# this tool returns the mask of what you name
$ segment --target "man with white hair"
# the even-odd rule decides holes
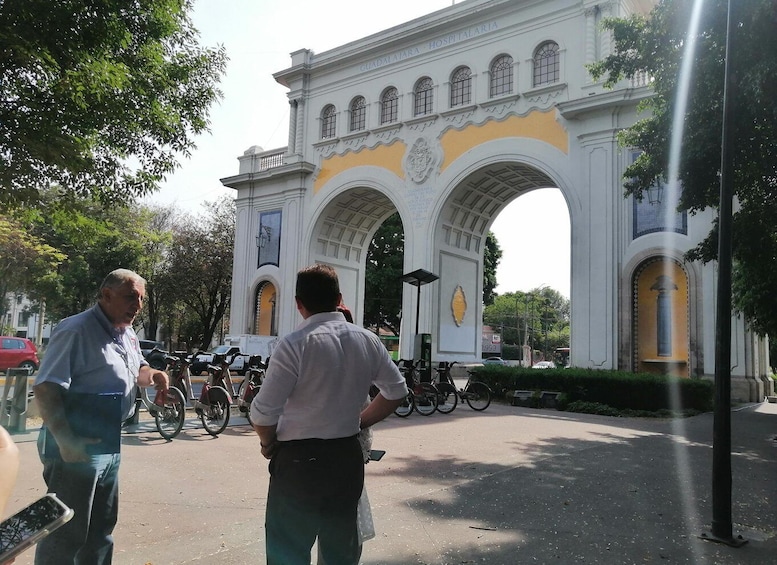
[[[98,302],[92,308],[63,320],[54,329],[33,388],[44,423],[38,438],[38,448],[48,489],[74,510],[73,519],[37,544],[35,560],[36,565],[107,565],[111,563],[113,550],[112,532],[117,520],[119,487],[120,437],[122,422],[130,416],[134,407],[136,386],[167,390],[169,381],[166,373],[151,368],[142,356],[132,324],[141,309],[145,295],[145,280],[135,272],[125,269],[117,269],[108,274],[100,286]]]

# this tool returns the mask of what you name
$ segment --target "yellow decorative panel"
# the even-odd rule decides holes
[[[272,335],[273,324],[272,319],[274,314],[276,297],[276,291],[274,286],[270,283],[265,283],[259,292],[258,303],[258,310],[256,318],[256,335]]]
[[[323,159],[318,175],[314,182],[314,192],[318,192],[325,184],[339,173],[352,168],[362,166],[371,166],[380,167],[393,173],[400,178],[404,178],[402,162],[406,149],[406,144],[402,142],[396,142],[390,145],[382,145],[372,148],[364,148],[357,152],[350,151],[340,155],[332,155]]]
[[[689,377],[688,285],[687,275],[680,265],[670,260],[658,260],[646,265],[639,274],[635,286],[635,338],[637,371],[650,372]]]
[[[450,129],[443,134],[440,141],[444,154],[444,158],[441,168],[442,172],[458,158],[466,152],[485,142],[506,137],[521,137],[535,139],[550,144],[567,155],[569,150],[569,134],[556,119],[556,111],[552,109],[544,112],[534,111],[525,116],[513,116],[501,121],[491,120],[479,125],[470,125],[460,130]]]
[[[451,309],[456,326],[460,326],[462,325],[467,308],[467,303],[465,294],[462,287],[459,284],[454,291],[451,303]]]

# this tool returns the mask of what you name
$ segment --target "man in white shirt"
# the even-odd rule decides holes
[[[337,275],[331,267],[317,264],[301,270],[297,275],[295,300],[304,321],[297,329],[280,340],[271,357],[264,381],[251,406],[251,421],[260,438],[262,455],[270,460],[270,480],[266,516],[267,565],[309,565],[312,545],[318,539],[320,555],[327,565],[357,565],[362,552],[357,533],[357,505],[364,483],[364,463],[357,435],[360,429],[369,427],[391,414],[407,395],[405,380],[376,335],[347,321],[337,307],[341,300]],[[381,391],[370,404],[362,410],[372,383]]]

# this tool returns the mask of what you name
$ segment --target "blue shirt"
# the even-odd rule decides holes
[[[360,415],[371,384],[375,384],[388,400],[404,398],[407,394],[405,380],[392,360],[387,350],[375,334],[346,321],[341,312],[328,312],[311,315],[293,332],[283,338],[273,352],[263,383],[252,404],[250,413],[252,422],[258,425],[271,426],[277,424],[277,438],[282,441],[313,438],[332,439],[352,436],[360,431]]]
[[[125,419],[130,415],[134,406],[135,386],[140,367],[149,364],[143,359],[137,336],[131,326],[118,332],[107,318],[98,304],[90,309],[63,320],[54,328],[38,373],[35,379],[35,385],[45,382],[53,383],[75,393],[122,393],[124,398],[122,405]]]

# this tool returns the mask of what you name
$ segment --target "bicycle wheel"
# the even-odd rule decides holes
[[[245,389],[248,385],[249,379],[245,377],[240,384],[237,392],[236,399],[243,399],[244,397]],[[250,407],[250,403],[251,399],[246,398],[245,400],[247,404],[243,404],[238,401],[238,406],[239,410],[242,414],[247,416]]]
[[[456,389],[454,386],[447,382],[442,382],[436,385],[438,390],[438,401],[437,410],[442,413],[445,414],[451,413],[457,406],[458,402],[458,397]]]
[[[433,385],[429,383],[421,383],[414,388],[415,404],[415,409],[420,415],[428,416],[436,411],[438,404],[438,389]]]
[[[414,394],[410,391],[401,404],[395,409],[394,413],[398,416],[403,418],[408,416],[412,413],[415,404],[414,399]]]
[[[249,423],[253,425],[253,423],[250,418],[251,404],[254,398],[258,392],[260,387],[255,387],[255,386],[248,390],[244,399],[246,405],[240,408],[244,410],[243,414],[247,419]]]
[[[483,411],[490,405],[492,395],[488,386],[481,382],[471,382],[466,388],[463,396],[468,405],[474,410],[479,411]]]
[[[186,405],[184,397],[181,391],[174,387],[171,387],[165,392],[163,405],[157,406],[157,410],[154,414],[157,429],[163,438],[170,440],[177,436],[181,431],[185,422],[186,412]]]
[[[229,398],[225,390],[219,387],[213,387],[208,390],[207,399],[209,405],[203,406],[200,416],[203,425],[206,431],[211,435],[216,436],[225,430],[229,422],[230,416],[230,405]]]

